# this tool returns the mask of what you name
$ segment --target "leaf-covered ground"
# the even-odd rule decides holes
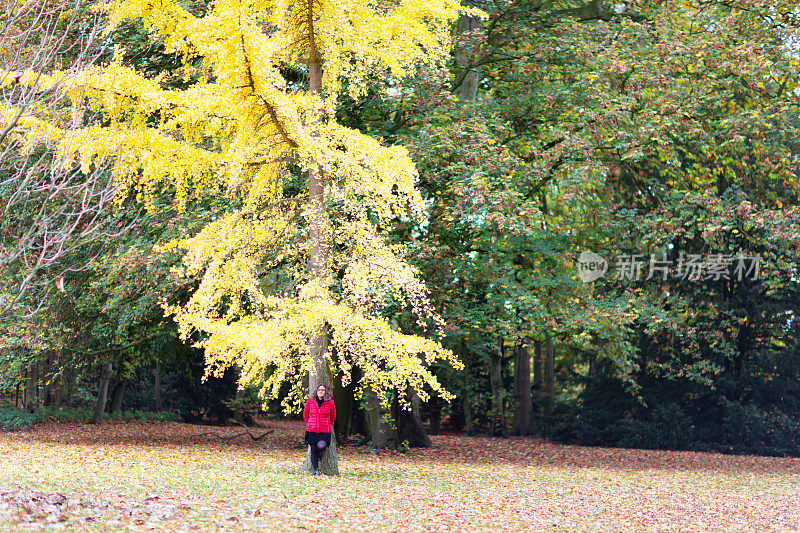
[[[686,531],[709,530],[756,531],[800,529],[800,460],[698,453],[594,448],[558,445],[531,438],[470,438],[459,436],[433,436],[434,447],[405,454],[372,452],[364,448],[344,447],[340,453],[340,478],[316,477],[294,474],[304,455],[301,424],[293,422],[272,422],[273,433],[256,442],[246,435],[227,441],[199,433],[211,431],[225,436],[242,432],[236,428],[212,428],[171,423],[113,423],[98,427],[82,424],[42,424],[29,431],[0,434],[0,530],[55,528],[99,530],[148,529],[175,531],[195,529],[295,531],[516,531],[527,530],[580,531]]]

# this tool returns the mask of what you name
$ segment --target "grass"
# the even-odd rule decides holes
[[[561,446],[529,438],[468,438],[456,435],[433,437],[435,447],[403,454],[374,452],[364,448],[342,448],[340,456],[341,476],[317,478],[294,473],[303,459],[302,426],[293,422],[270,422],[275,432],[256,442],[245,436],[226,442],[204,432],[233,435],[241,432],[236,428],[211,428],[174,423],[114,422],[98,426],[49,422],[24,431],[0,434],[0,529],[54,527],[97,530],[136,529],[174,530],[371,531],[581,531],[790,530],[800,528],[800,459]]]

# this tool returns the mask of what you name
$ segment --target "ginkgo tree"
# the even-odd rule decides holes
[[[209,375],[234,365],[240,367],[243,384],[259,384],[263,398],[276,398],[285,382],[291,383],[291,393],[282,401],[287,409],[298,409],[309,389],[336,376],[346,385],[354,367],[360,368],[359,395],[371,394],[386,407],[395,392],[400,402],[410,386],[425,400],[430,392],[450,398],[428,367],[438,359],[460,368],[460,362],[434,339],[404,334],[390,323],[385,309],[400,304],[412,310],[422,329],[435,328],[439,321],[417,271],[402,259],[403,250],[388,243],[385,232],[398,220],[424,216],[424,205],[415,187],[417,172],[405,149],[384,143],[336,123],[336,102],[345,94],[358,99],[372,77],[390,75],[399,80],[423,64],[438,63],[447,57],[452,23],[465,10],[455,0],[311,0],[216,0],[201,17],[170,0],[119,0],[102,5],[108,16],[107,34],[127,19],[140,19],[170,52],[182,54],[186,77],[196,80],[184,89],[167,88],[159,78],[148,78],[123,63],[121,50],[110,64],[71,73],[67,93],[73,106],[97,111],[104,120],[64,135],[58,124],[39,119],[33,108],[19,118],[18,132],[29,149],[40,143],[55,143],[60,165],[79,165],[86,172],[109,161],[121,195],[133,193],[148,206],[157,195],[173,194],[178,207],[209,191],[226,191],[237,206],[190,238],[175,244],[186,249],[184,273],[200,278],[199,287],[185,305],[164,305],[177,321],[184,339],[193,339],[205,348]],[[16,78],[21,85],[37,83],[43,92],[61,73],[24,72]],[[324,473],[337,473],[335,445],[322,465]],[[291,83],[286,73],[304,73],[305,83]],[[286,187],[299,176],[306,182],[299,188]]]

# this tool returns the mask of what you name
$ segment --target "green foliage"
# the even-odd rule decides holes
[[[0,394],[5,394],[14,391],[16,387],[20,386],[23,382],[22,378],[24,370],[31,364],[38,362],[38,354],[25,350],[7,347],[6,349],[0,349]]]
[[[39,421],[41,419],[35,414],[27,413],[27,412],[13,405],[6,405],[0,404],[0,430],[6,431],[29,427]]]
[[[488,368],[500,345],[528,345],[552,335],[557,339],[555,402],[537,396],[533,410],[554,407],[551,416],[533,415],[540,431],[556,439],[587,444],[797,455],[800,414],[800,308],[800,196],[797,181],[800,141],[797,54],[782,44],[792,38],[799,2],[621,2],[612,16],[605,1],[574,8],[566,2],[482,2],[489,18],[470,33],[458,33],[450,69],[426,69],[400,77],[380,72],[351,86],[345,77],[332,105],[337,122],[385,142],[405,145],[419,173],[420,214],[385,217],[363,204],[361,196],[327,198],[331,243],[329,291],[338,300],[354,294],[395,331],[439,340],[401,293],[380,289],[388,280],[365,275],[364,265],[381,261],[371,248],[352,256],[354,212],[389,236],[401,260],[417,267],[444,322],[442,343],[466,363],[464,371],[438,361],[427,367],[458,398],[443,410],[455,427],[463,428],[468,400],[474,431],[488,431],[495,416]],[[0,392],[14,390],[30,365],[44,365],[43,353],[59,353],[58,364],[79,373],[77,397],[91,399],[101,358],[113,359],[116,379],[130,379],[125,407],[153,408],[152,367],[161,362],[163,401],[185,421],[246,421],[260,410],[249,393],[235,400],[236,373],[203,382],[202,351],[180,345],[175,324],[163,316],[162,303],[184,309],[204,272],[219,268],[220,280],[234,279],[246,264],[248,291],[296,299],[309,254],[306,222],[294,217],[285,235],[269,225],[281,217],[249,213],[240,220],[220,217],[241,210],[247,192],[197,186],[181,214],[172,205],[180,186],[166,180],[150,193],[153,212],[139,218],[136,230],[92,249],[75,250],[68,262],[93,266],[67,278],[68,293],[47,299],[39,316],[0,324]],[[602,280],[585,284],[576,278],[575,258],[586,249],[610,259],[629,252],[677,260],[680,254],[738,253],[761,256],[761,277],[756,280],[615,280],[613,267]],[[122,64],[159,83],[153,94],[208,84],[199,56],[182,58],[164,47],[187,45],[172,34],[154,42],[137,20],[122,23],[113,34]],[[237,332],[237,342],[225,348],[235,365],[242,345],[255,353],[289,334],[280,328],[260,338],[266,323],[245,324],[256,304],[238,296],[209,290],[209,319]],[[201,228],[232,229],[258,222],[267,224],[242,242],[240,262],[195,253],[199,268],[175,272],[185,257],[170,242],[198,235]],[[293,164],[279,170],[282,200],[301,200],[307,193],[306,171]],[[307,66],[279,65],[276,71],[291,89],[272,96],[294,98],[307,88]],[[513,414],[511,357],[502,356],[502,399],[506,418]],[[361,378],[368,363],[337,348],[330,351],[332,360]],[[298,377],[296,360],[291,365],[265,364],[253,378]],[[195,242],[225,252],[233,234],[209,230]],[[459,84],[472,73],[478,76],[478,92],[470,97]],[[206,1],[180,3],[195,17],[207,12]],[[151,129],[176,110],[163,108],[164,116],[148,115],[142,124]],[[274,395],[286,399],[289,389],[276,383]],[[121,206],[126,217],[137,216],[132,203]],[[295,134],[303,137],[313,125],[303,123]],[[218,156],[202,139],[195,145]],[[340,329],[354,322],[342,314]],[[209,338],[195,331],[191,343]],[[301,311],[315,322],[321,313]],[[432,391],[418,382],[423,398]],[[168,132],[185,141],[184,130]],[[308,335],[294,331],[302,346]]]
[[[222,402],[233,414],[232,420],[237,423],[245,425],[252,425],[256,416],[262,415],[264,402],[258,397],[257,390],[251,387],[247,387],[233,398]]]
[[[678,396],[678,400],[652,395],[649,402],[652,407],[645,408],[638,404],[618,386],[605,383],[582,397],[582,407],[563,406],[557,421],[544,432],[547,436],[559,441],[578,444],[658,449],[679,449],[778,456],[800,456],[800,422],[795,415],[750,404],[727,400],[723,397],[705,397],[701,403],[688,401],[686,396]]]
[[[402,454],[407,454],[409,453],[411,448],[410,447],[408,440],[403,440],[395,445],[395,451]]]
[[[32,414],[12,405],[0,405],[0,430],[10,430],[28,427],[43,421],[74,422],[91,422],[94,414],[92,409],[45,407],[38,412]],[[120,411],[112,413],[106,413],[104,417],[106,421],[174,421],[178,419],[176,414],[168,411],[158,412],[135,410]]]
[[[64,422],[88,422],[92,420],[94,413],[92,409],[69,408],[62,408],[44,407],[37,415],[37,420],[46,420]],[[157,412],[137,410],[122,410],[112,413],[105,413],[104,420],[109,421],[174,421],[178,419],[175,413],[168,411]]]

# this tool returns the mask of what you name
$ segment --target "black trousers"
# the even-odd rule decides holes
[[[310,453],[312,466],[315,471],[319,469],[319,461],[323,453],[327,448],[328,443],[324,440],[320,440],[314,445],[310,445]]]

